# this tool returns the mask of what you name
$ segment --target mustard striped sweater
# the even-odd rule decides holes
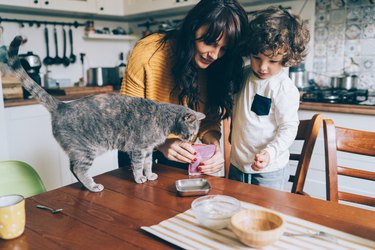
[[[125,72],[121,88],[120,93],[126,95],[145,98],[160,102],[179,104],[178,99],[178,93],[171,95],[171,92],[174,86],[172,70],[173,63],[174,63],[170,44],[160,45],[159,40],[164,36],[161,34],[154,34],[138,41],[128,58],[128,63]],[[202,121],[199,136],[201,138],[209,131],[215,131],[220,133],[220,123],[219,119],[216,115],[206,114],[205,109],[204,100],[206,100],[206,84],[200,84],[200,110],[198,111],[205,113],[207,117]]]

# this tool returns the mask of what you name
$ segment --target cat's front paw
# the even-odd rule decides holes
[[[140,184],[146,182],[147,180],[148,179],[144,176],[139,177],[135,178],[135,181]]]
[[[151,173],[148,177],[147,175],[147,179],[150,180],[156,180],[158,177],[159,176],[155,173]]]
[[[100,192],[104,190],[104,186],[100,184],[96,184],[94,185],[89,188],[88,189],[92,192]]]

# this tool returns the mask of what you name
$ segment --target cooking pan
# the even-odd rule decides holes
[[[358,82],[358,76],[356,75],[345,75],[341,76],[331,77],[331,87],[335,89],[344,89],[348,90],[357,88]]]

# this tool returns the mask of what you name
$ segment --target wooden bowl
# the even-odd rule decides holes
[[[283,233],[286,224],[283,218],[278,214],[270,211],[258,209],[247,209],[239,212],[232,216],[230,223],[230,228],[239,239],[243,243],[249,246],[257,248],[263,247],[272,244],[278,240]]]

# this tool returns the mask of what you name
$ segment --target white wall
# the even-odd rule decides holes
[[[73,28],[74,46],[74,53],[77,57],[76,63],[68,66],[58,65],[49,66],[48,68],[51,72],[52,77],[58,79],[70,79],[72,83],[77,82],[82,75],[82,67],[79,58],[79,53],[85,53],[87,60],[85,60],[85,69],[92,67],[113,67],[118,65],[120,52],[123,52],[125,56],[134,44],[134,41],[130,42],[121,40],[83,40],[84,31],[84,27],[81,26],[77,28]],[[40,25],[39,29],[36,25],[30,27],[27,23],[22,29],[18,23],[8,22],[2,22],[1,24],[4,28],[4,41],[7,46],[16,35],[22,35],[28,37],[28,42],[20,47],[20,53],[27,53],[27,51],[31,51],[39,56],[42,61],[46,55],[46,48],[44,40],[44,25]],[[69,22],[77,21],[80,23],[85,23],[87,19],[67,18],[42,16],[19,14],[0,13],[1,18],[16,19]],[[109,27],[111,30],[119,26],[128,31],[128,24],[124,22],[102,21],[94,21],[97,28]],[[50,56],[55,57],[55,49],[53,35],[53,25],[47,25],[49,32],[49,42]],[[63,43],[62,26],[56,25],[59,44],[59,55],[61,58],[63,51]],[[41,73],[46,73],[46,67],[43,65],[41,69]],[[70,47],[68,44],[67,49],[67,54],[70,55]],[[68,40],[68,32],[67,37]]]
[[[6,131],[5,114],[4,109],[4,105],[3,98],[0,98],[0,160],[7,160],[9,156],[8,155],[7,135]],[[1,72],[0,73],[0,97],[4,96],[3,95],[2,87]]]

